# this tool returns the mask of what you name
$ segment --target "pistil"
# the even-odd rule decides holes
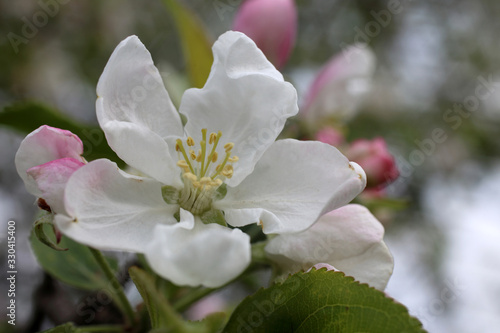
[[[208,148],[207,145],[207,129],[202,129],[202,139],[200,142],[200,148],[197,155],[194,149],[195,143],[192,137],[186,138],[186,143],[189,149],[187,152],[181,139],[176,139],[176,151],[180,153],[177,165],[183,170],[183,177],[184,187],[179,196],[179,205],[184,209],[188,210],[195,215],[199,215],[209,210],[218,188],[222,185],[225,179],[231,178],[234,172],[232,164],[238,161],[238,156],[231,156],[232,149],[234,148],[234,143],[230,142],[224,145],[225,155],[223,162],[215,167],[212,172],[212,165],[217,162],[218,156],[217,147],[223,132],[211,133],[208,138]],[[185,158],[181,159],[181,154]]]

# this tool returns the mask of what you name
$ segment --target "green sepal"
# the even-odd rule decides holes
[[[53,213],[48,212],[44,212],[35,222],[33,226],[33,230],[34,234],[39,241],[45,245],[57,251],[67,251],[69,248],[63,248],[57,245],[46,233],[46,228],[44,228],[44,224],[50,225],[54,236],[57,236],[57,231],[53,223],[53,219],[54,217]]]
[[[224,198],[226,196],[227,192],[227,185],[224,183],[217,188],[216,193],[214,197],[214,200],[220,200]]]
[[[214,223],[227,227],[227,223],[225,219],[224,213],[220,210],[212,209],[202,214],[200,217],[203,223],[207,224]]]
[[[168,204],[178,204],[179,196],[179,190],[173,186],[165,185],[161,188],[163,200]]]
[[[173,216],[176,220],[178,222],[180,222],[180,211],[178,211],[174,213]]]

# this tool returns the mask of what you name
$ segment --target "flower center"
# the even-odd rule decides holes
[[[209,134],[207,146],[207,129],[202,129],[202,140],[200,141],[197,153],[193,137],[188,137],[186,140],[187,149],[186,150],[181,139],[177,139],[175,147],[179,157],[177,164],[183,171],[182,176],[184,187],[180,193],[179,200],[180,207],[189,211],[194,215],[199,215],[211,209],[212,200],[217,196],[218,190],[224,182],[226,178],[231,178],[233,174],[233,163],[237,162],[239,158],[236,156],[231,156],[231,152],[235,144],[231,142],[224,144],[225,156],[221,163],[218,163],[219,156],[216,150],[222,135],[221,131]]]

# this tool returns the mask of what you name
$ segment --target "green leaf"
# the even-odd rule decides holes
[[[211,333],[216,332],[220,332],[224,326],[224,325],[226,321],[226,314],[222,312],[217,312],[211,314],[204,318],[200,321],[196,322],[192,322],[192,324],[195,324],[198,328],[198,332]]]
[[[84,152],[83,156],[88,160],[92,160],[100,158],[107,158],[116,162],[121,166],[125,165],[111,149],[107,143],[103,132],[99,127],[79,124],[68,116],[40,103],[34,102],[21,102],[5,107],[0,113],[0,124],[25,134],[29,133],[43,125],[47,125],[71,131],[81,139],[84,145]]]
[[[300,272],[291,276],[281,284],[276,284],[266,289],[261,289],[255,294],[245,299],[235,310],[229,320],[223,332],[305,332],[328,332],[357,333],[361,332],[380,333],[415,333],[425,332],[418,320],[410,316],[404,306],[385,296],[382,292],[356,281],[340,272],[313,269],[308,273]]]
[[[46,228],[44,228],[44,225],[47,224],[51,226],[52,232],[53,237],[55,237],[56,231],[55,227],[53,223],[53,214],[49,212],[44,212],[35,222],[33,226],[33,231],[38,240],[44,244],[57,251],[66,251],[69,249],[60,247],[53,242],[51,238],[46,234]]]
[[[61,248],[68,248],[68,251],[55,251],[39,241],[32,231],[30,238],[31,247],[37,260],[44,270],[56,278],[68,284],[81,289],[90,290],[104,289],[109,287],[109,283],[97,262],[87,247],[73,241],[67,237],[63,237],[60,243]],[[49,236],[52,242],[56,241],[54,236],[50,237],[49,228],[53,227],[45,223],[43,225],[45,234]],[[108,261],[113,269],[117,269],[117,261],[109,258]]]
[[[208,77],[213,61],[213,57],[211,49],[212,42],[205,32],[207,30],[195,14],[183,6],[176,0],[164,0],[165,5],[173,18],[180,36],[191,83],[193,87],[202,88]]]

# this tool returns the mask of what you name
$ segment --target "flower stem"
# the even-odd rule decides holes
[[[98,250],[88,247],[99,265],[105,274],[107,279],[109,280],[113,288],[115,297],[113,297],[116,304],[124,314],[126,320],[128,325],[131,325],[135,323],[135,314],[131,305],[128,300],[120,283],[115,276],[111,268],[102,253]]]

